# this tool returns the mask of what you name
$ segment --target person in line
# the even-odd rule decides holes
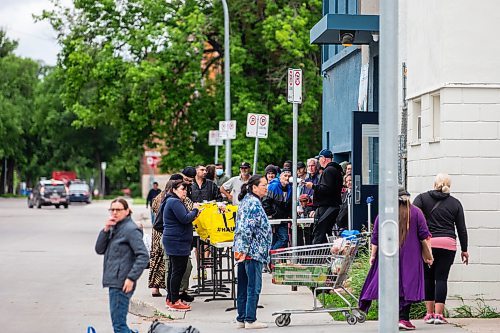
[[[216,177],[216,166],[213,164],[209,164],[206,166],[206,170],[207,172],[205,178],[205,179],[210,180],[215,183]]]
[[[426,218],[429,229],[432,235],[431,244],[434,263],[431,267],[425,267],[424,271],[425,275],[425,301],[427,313],[423,320],[429,324],[446,324],[447,321],[444,316],[444,309],[447,296],[447,284],[449,273],[457,251],[456,232],[457,230],[461,249],[461,259],[463,263],[467,265],[469,260],[468,248],[468,237],[463,208],[459,200],[450,195],[451,179],[449,175],[441,173],[435,177],[433,190],[418,195],[414,200],[413,204],[421,209]]]
[[[333,153],[327,149],[322,149],[317,157],[321,166],[324,170],[317,184],[310,182],[306,182],[306,187],[314,190],[314,197],[313,202],[316,208],[314,215],[315,222],[313,228],[313,244],[318,244],[327,243],[327,236],[331,236],[334,225],[340,209],[341,201],[341,193],[343,184],[342,171],[341,167],[333,160]]]
[[[188,311],[192,308],[180,300],[180,290],[182,278],[185,272],[187,267],[193,239],[193,222],[199,213],[198,206],[196,202],[193,209],[190,213],[183,203],[187,195],[188,184],[182,180],[177,180],[172,183],[171,195],[166,201],[163,216],[164,229],[163,234],[163,244],[165,251],[169,258],[169,264],[167,280],[166,282],[168,291],[166,304],[170,309],[178,311]]]
[[[241,190],[242,185],[247,183],[247,182],[250,177],[250,164],[247,162],[242,162],[240,166],[240,175],[231,178],[220,187],[220,192],[225,195],[228,199],[234,205],[238,205],[239,199],[238,201],[239,194]]]
[[[262,272],[263,266],[268,264],[270,260],[269,252],[271,247],[272,237],[271,227],[266,214],[261,203],[262,198],[267,194],[267,181],[265,177],[257,174],[250,177],[247,184],[243,184],[239,196],[240,203],[236,217],[236,221],[233,250],[238,263],[237,268],[237,328],[255,329],[266,328],[268,324],[262,323],[257,321],[256,312],[262,285]]]
[[[207,171],[206,167],[202,165],[198,165],[196,168],[196,173],[194,181],[191,187],[192,192],[190,198],[195,202],[201,203],[205,201],[222,201],[222,197],[219,189],[215,183],[212,180],[206,179]]]
[[[266,179],[268,182],[269,183],[274,179],[276,178],[279,173],[278,168],[278,167],[271,164],[265,167],[265,175]]]
[[[215,171],[216,175],[215,182],[219,188],[221,186],[230,179],[225,173],[224,171],[224,167],[222,163],[218,163],[214,165],[216,169]]]
[[[345,191],[342,192],[341,198],[342,202],[339,213],[336,220],[336,225],[335,229],[338,236],[343,230],[348,229],[349,225],[349,205],[352,201],[352,177],[350,174],[344,176],[344,181]]]
[[[159,289],[166,289],[165,280],[166,282],[165,258],[164,249],[162,244],[163,226],[163,218],[164,204],[166,200],[170,195],[169,193],[172,186],[172,182],[175,180],[183,180],[183,176],[180,174],[175,174],[171,176],[164,189],[153,201],[151,206],[156,216],[153,224],[152,233],[152,244],[150,254],[148,286],[151,289],[152,297],[163,297]]]
[[[151,212],[150,210],[151,218],[151,223],[154,223],[155,217],[154,210],[153,212],[152,205],[153,201],[161,192],[161,191],[158,187],[158,182],[153,182],[153,187],[148,193],[146,203],[146,208],[151,207]]]
[[[132,332],[126,322],[130,299],[136,287],[136,282],[148,264],[149,256],[143,241],[143,234],[131,217],[132,213],[126,200],[122,198],[117,198],[112,201],[109,209],[110,214],[98,236],[95,246],[95,250],[97,254],[104,255],[103,270],[103,287],[109,288],[109,300],[110,312],[113,329],[115,333],[128,332]]]
[[[420,209],[415,206],[410,204],[410,195],[403,187],[398,190],[399,230],[399,328],[405,330],[414,330],[415,326],[410,321],[409,317],[412,304],[420,302],[424,299],[424,278],[422,252],[422,241],[428,242],[431,236],[424,217]],[[379,242],[378,226],[379,222],[379,216],[375,221],[373,232],[371,239],[371,251],[370,264],[371,266],[360,294],[359,304],[359,308],[367,314],[373,300],[378,299],[378,286],[379,278],[378,274],[379,264],[378,248]],[[432,259],[429,259],[425,264],[432,265]]]
[[[317,159],[313,158],[310,158],[306,160],[307,174],[305,179],[305,183],[310,182],[314,185],[316,185],[319,181],[319,163]],[[302,191],[302,194],[307,194],[313,202],[314,198],[314,192],[313,187],[309,188],[305,185]]]
[[[312,214],[311,214],[314,210],[312,202],[310,197],[306,194],[301,194],[299,197],[299,204],[297,207],[297,217],[302,219],[305,218],[310,218]],[[297,246],[307,245],[311,245],[311,224],[301,224],[298,226],[297,237]]]
[[[287,219],[291,218],[292,210],[292,184],[288,183],[291,176],[291,169],[283,168],[278,178],[273,179],[269,184],[267,194],[263,199],[262,204],[268,217],[272,219]],[[281,222],[280,224],[273,226],[273,234],[272,249],[283,248],[288,246],[288,222]]]

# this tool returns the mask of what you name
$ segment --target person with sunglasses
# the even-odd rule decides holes
[[[126,321],[130,299],[135,289],[137,281],[148,264],[149,260],[148,250],[146,248],[143,241],[143,232],[130,217],[132,213],[126,200],[122,198],[117,198],[112,201],[109,209],[110,215],[98,236],[95,246],[95,251],[99,254],[104,255],[103,272],[103,287],[109,288],[109,297],[110,311],[113,329],[115,333],[122,332],[132,332],[127,325]]]

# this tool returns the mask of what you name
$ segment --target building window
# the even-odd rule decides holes
[[[441,95],[437,94],[435,95],[431,95],[432,105],[431,103],[432,109],[432,132],[433,136],[432,140],[435,141],[439,141],[440,139],[440,115],[441,111],[440,104],[440,96]]]
[[[420,142],[422,138],[422,110],[421,101],[420,99],[412,102],[413,125],[412,128],[413,135],[412,135],[414,144],[415,143],[420,143]]]

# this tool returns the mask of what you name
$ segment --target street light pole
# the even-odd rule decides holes
[[[399,306],[399,239],[397,186],[398,176],[398,151],[397,146],[398,122],[398,88],[397,84],[398,80],[398,1],[388,0],[381,0],[380,5],[380,78],[380,110],[380,174],[379,227],[379,333],[394,333],[398,332]]]
[[[229,15],[228,6],[226,0],[222,0],[223,9],[224,15],[224,68],[225,90],[225,121],[231,121],[230,90],[230,46],[229,39],[230,41],[229,30]],[[226,173],[230,178],[231,176],[232,161],[231,159],[232,155],[231,150],[231,140],[226,138],[225,147],[225,155]]]

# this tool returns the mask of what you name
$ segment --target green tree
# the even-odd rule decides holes
[[[66,9],[56,1],[52,10],[44,12],[40,19],[47,19],[59,33],[59,40],[63,48],[58,62],[64,77],[63,103],[78,117],[72,123],[78,127],[94,127],[99,124],[106,124],[116,129],[120,157],[113,161],[126,173],[138,172],[139,159],[145,146],[153,147],[159,145],[165,148],[162,164],[164,170],[177,169],[188,164],[212,161],[214,151],[207,146],[208,130],[218,127],[218,121],[224,119],[223,78],[223,14],[220,1],[175,0],[167,2],[156,0],[131,0],[118,2],[105,0],[74,0],[74,10]],[[231,68],[232,118],[238,121],[238,138],[233,141],[233,163],[253,159],[253,141],[244,136],[247,112],[268,113],[271,118],[269,139],[260,141],[260,169],[269,162],[279,163],[291,157],[291,105],[286,102],[286,71],[288,67],[303,68],[305,84],[304,102],[300,108],[299,127],[299,157],[303,159],[310,156],[319,149],[321,139],[317,132],[320,122],[321,79],[319,73],[319,48],[309,45],[309,30],[321,16],[321,0],[282,1],[260,0],[254,1],[232,0],[230,4],[231,28]]]
[[[14,182],[14,170],[18,169],[28,158],[25,153],[25,149],[28,141],[28,132],[32,123],[30,121],[33,110],[34,91],[38,81],[39,64],[29,59],[25,59],[15,56],[12,52],[18,43],[7,38],[5,30],[0,30],[0,74],[0,118],[0,159],[2,162],[2,168],[0,194],[4,194],[5,189],[2,182],[7,179],[8,192],[13,192]]]

